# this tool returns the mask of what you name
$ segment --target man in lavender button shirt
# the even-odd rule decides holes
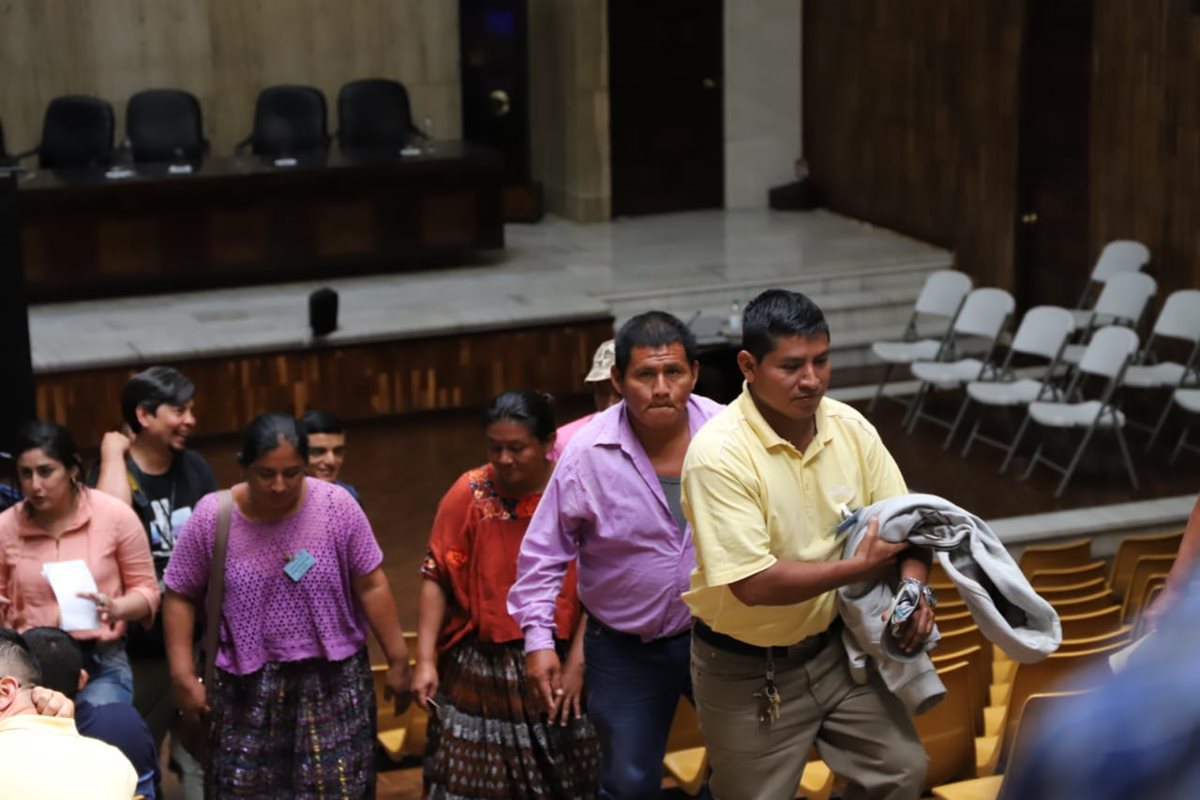
[[[589,714],[601,738],[600,796],[604,798],[659,798],[666,739],[680,695],[691,696],[689,640],[691,616],[680,595],[687,590],[694,565],[693,544],[680,504],[680,472],[690,439],[722,406],[692,393],[698,376],[695,339],[684,323],[666,312],[651,311],[629,320],[618,332],[612,382],[625,400],[599,414],[573,438],[560,459],[529,526],[520,551],[516,582],[508,596],[508,609],[525,633],[528,678],[536,683],[546,708],[555,709],[561,701],[564,676],[552,640],[555,600],[570,560],[578,558],[578,594],[588,613],[584,643]]]

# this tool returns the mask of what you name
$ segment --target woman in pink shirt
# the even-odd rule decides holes
[[[148,543],[137,515],[126,505],[103,493],[89,489],[82,484],[82,464],[70,432],[55,423],[38,421],[24,426],[19,433],[15,450],[16,470],[24,500],[0,514],[0,618],[4,625],[23,631],[37,626],[62,627],[60,607],[42,567],[49,562],[83,561],[95,580],[98,592],[81,595],[95,604],[100,626],[69,631],[83,648],[90,680],[76,700],[94,705],[132,701],[132,676],[123,643],[128,622],[150,624],[159,602],[159,592]]]

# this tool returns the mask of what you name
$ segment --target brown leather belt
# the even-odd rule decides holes
[[[743,642],[737,639],[715,631],[699,619],[694,619],[692,630],[697,639],[714,648],[733,654],[763,657],[784,658],[800,656],[811,656],[822,649],[840,627],[840,619],[836,619],[825,631],[788,646],[758,646]]]

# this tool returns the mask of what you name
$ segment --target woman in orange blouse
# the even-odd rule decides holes
[[[595,797],[599,749],[593,728],[581,711],[583,660],[579,605],[575,591],[575,572],[572,564],[557,602],[556,639],[564,663],[565,696],[558,719],[544,717],[536,689],[524,682],[525,661],[522,631],[506,610],[506,599],[515,577],[520,544],[553,466],[546,456],[554,442],[555,424],[548,397],[531,391],[509,391],[493,399],[484,416],[488,463],[461,475],[440,502],[422,572],[416,668],[412,685],[418,701],[430,714],[425,765],[425,793],[427,798]]]
[[[47,562],[82,560],[90,571],[99,591],[81,596],[95,603],[100,627],[69,631],[83,646],[89,682],[75,700],[96,705],[132,701],[132,676],[124,648],[125,627],[128,622],[150,623],[159,604],[159,591],[147,540],[140,521],[130,507],[101,492],[88,489],[81,483],[82,464],[69,431],[51,422],[33,422],[20,429],[14,453],[18,480],[25,499],[0,515],[0,618],[4,625],[23,631],[37,626],[61,627],[60,607],[42,569]]]

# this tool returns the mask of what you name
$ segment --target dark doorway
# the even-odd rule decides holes
[[[541,217],[541,187],[530,179],[530,103],[529,99],[527,13],[525,0],[459,0],[463,138],[467,141],[488,146],[503,153],[505,158],[504,203],[506,221],[535,221]]]
[[[1018,302],[1022,310],[1040,304],[1073,305],[1086,281],[1093,262],[1088,246],[1089,144],[1093,14],[1093,0],[1027,0],[1025,8],[1025,25],[1021,59],[1018,147],[1018,206],[1016,210],[1015,284]]]
[[[608,0],[612,215],[639,215],[723,206],[723,41],[721,0]]]
[[[0,339],[3,343],[4,388],[0,395],[0,451],[6,451],[13,446],[19,426],[35,417],[35,393],[32,366],[20,231],[17,183],[17,173],[0,171],[0,287]]]

